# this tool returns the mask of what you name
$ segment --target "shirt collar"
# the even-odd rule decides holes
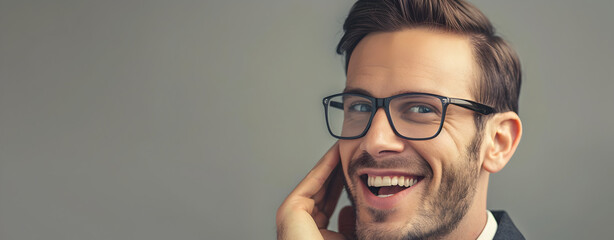
[[[487,222],[483,230],[479,236],[478,236],[477,240],[492,240],[494,237],[498,227],[498,224],[495,219],[491,211],[487,210]]]

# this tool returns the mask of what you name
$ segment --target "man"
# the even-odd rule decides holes
[[[344,24],[345,34],[339,43],[337,52],[346,56],[346,89],[341,93],[324,98],[325,113],[329,132],[339,140],[325,155],[286,199],[277,212],[278,239],[524,239],[505,212],[486,210],[486,200],[489,175],[500,171],[512,157],[521,138],[522,128],[517,112],[521,79],[520,64],[514,51],[499,37],[494,35],[494,29],[487,18],[475,7],[464,1],[424,0],[385,0],[379,1],[358,1],[351,10]],[[339,220],[339,234],[325,229],[336,204],[344,184],[353,206],[341,210]]]

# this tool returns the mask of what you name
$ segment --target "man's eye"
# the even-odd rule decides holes
[[[434,110],[428,107],[423,105],[416,105],[418,106],[413,106],[407,110],[411,111],[409,112],[420,113],[430,113]]]
[[[349,107],[349,111],[356,112],[371,112],[371,105],[369,104],[354,104]]]

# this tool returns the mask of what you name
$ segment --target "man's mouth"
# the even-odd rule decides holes
[[[417,176],[380,176],[364,174],[359,177],[367,187],[370,192],[374,195],[381,198],[385,198],[390,197],[400,192],[410,188],[421,180],[423,179],[423,177]]]

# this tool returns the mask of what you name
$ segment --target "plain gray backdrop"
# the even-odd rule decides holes
[[[275,213],[278,205],[335,141],[326,131],[320,98],[341,91],[344,85],[343,59],[333,51],[342,33],[341,25],[353,1],[347,0],[178,1],[0,0],[0,240],[45,239],[275,239]],[[474,0],[520,55],[524,71],[520,107],[525,133],[517,152],[504,171],[491,176],[488,204],[490,209],[505,209],[528,239],[603,239],[611,237],[614,193],[610,177],[614,167],[614,99],[614,60],[614,1],[544,1]],[[349,204],[345,196],[340,204]]]

